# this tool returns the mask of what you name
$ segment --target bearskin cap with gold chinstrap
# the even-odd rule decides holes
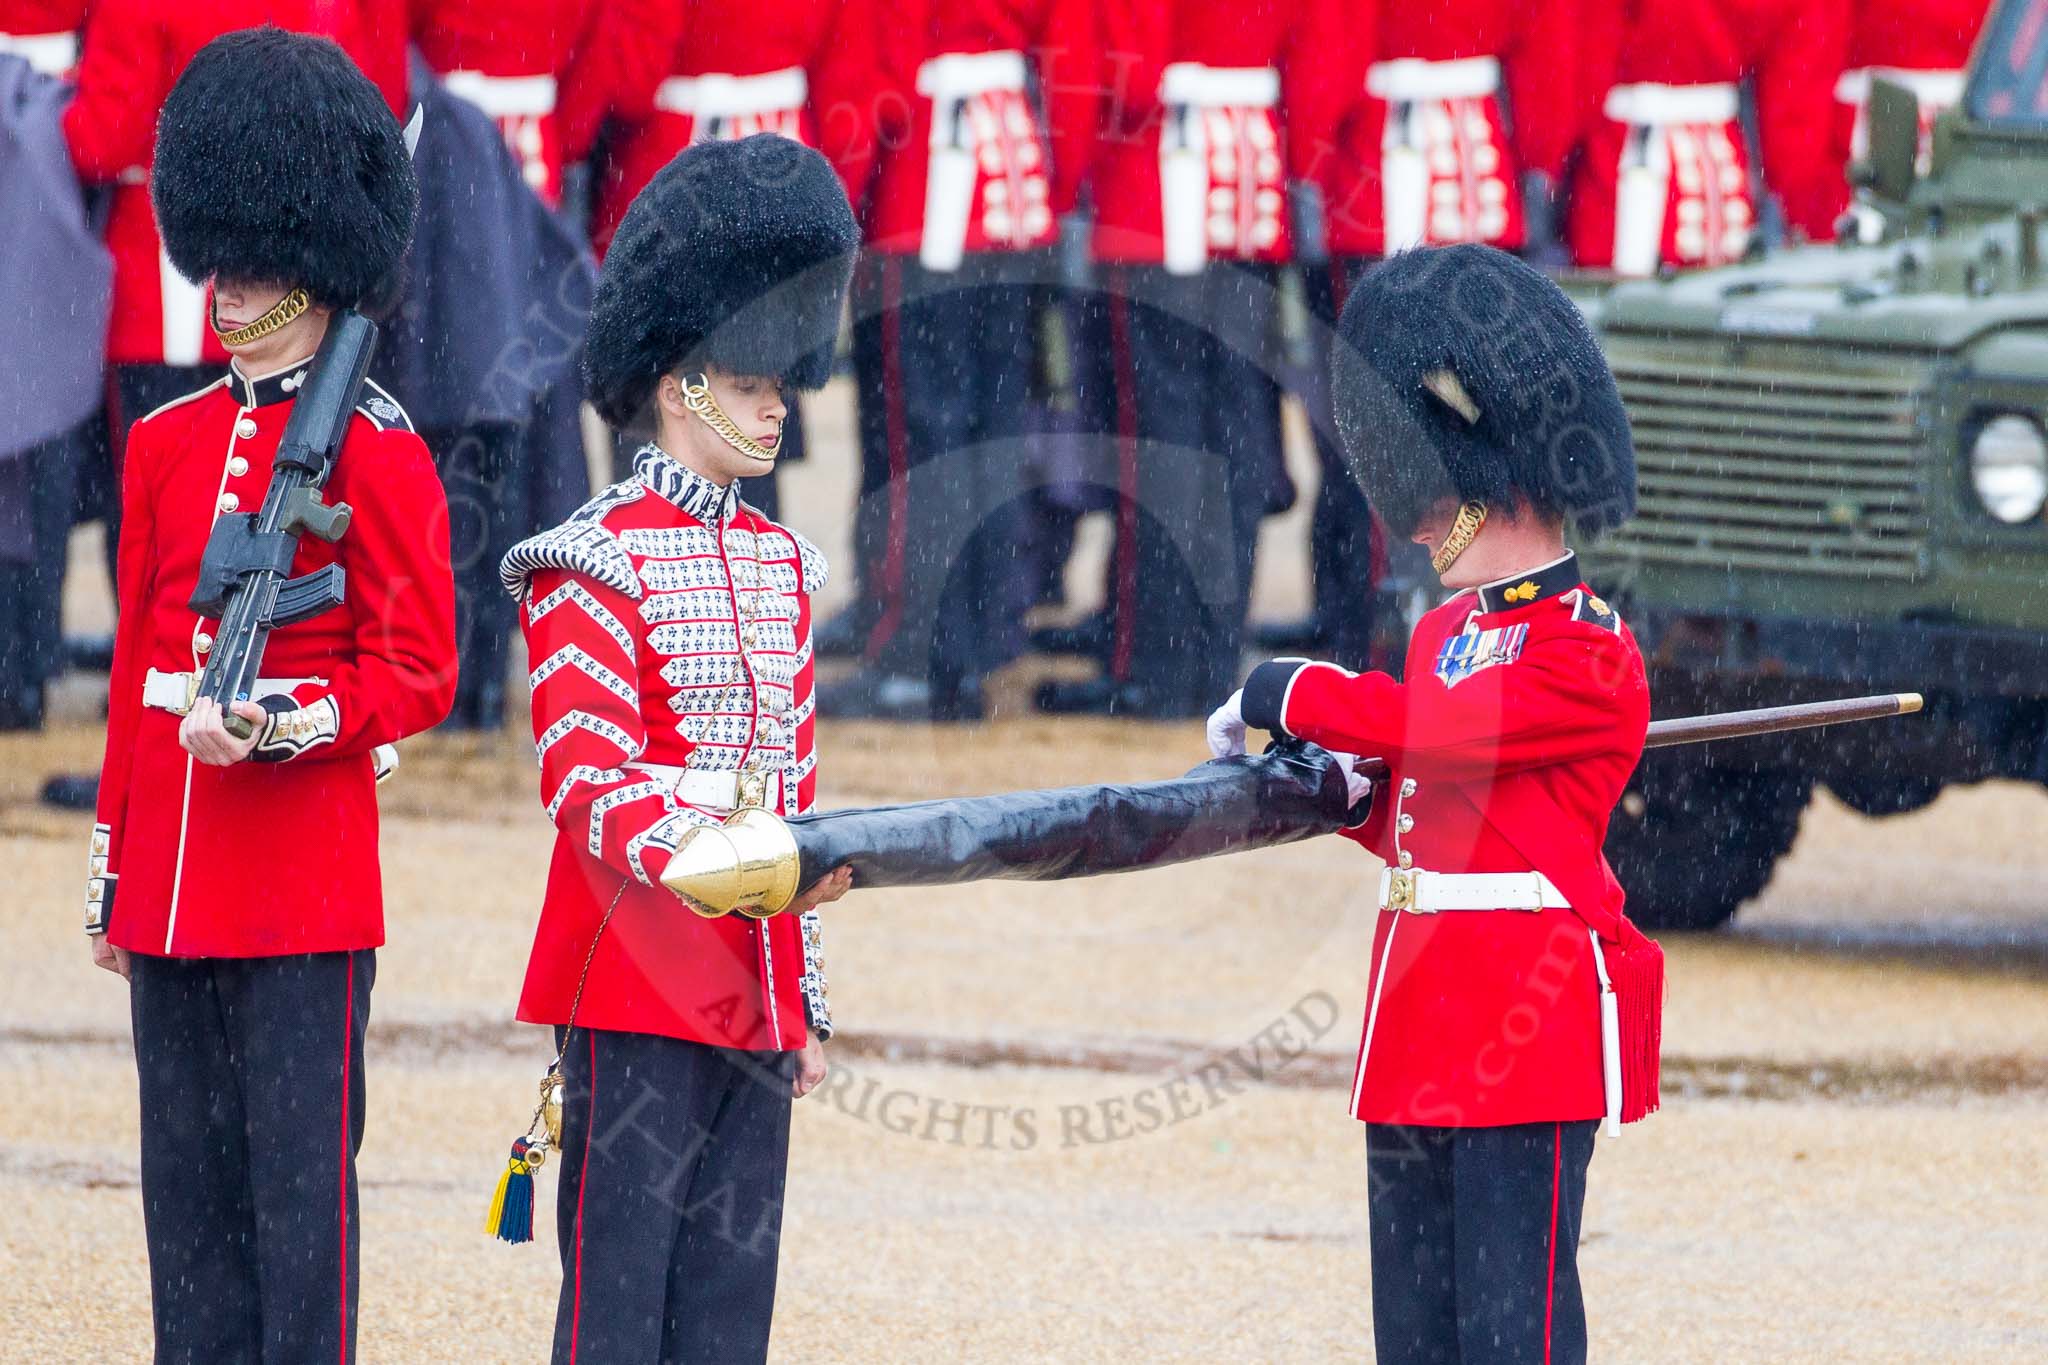
[[[630,424],[646,409],[662,374],[709,364],[736,374],[774,376],[793,389],[815,389],[825,382],[859,240],[858,229],[840,181],[822,155],[789,139],[766,133],[685,148],[632,201],[606,254],[587,329],[585,363],[588,395],[601,416],[617,428]]]
[[[1449,497],[1507,509],[1518,494],[1587,535],[1620,524],[1636,510],[1636,467],[1628,422],[1615,381],[1583,315],[1554,282],[1516,257],[1489,246],[1462,245],[1404,251],[1364,274],[1342,309],[1332,356],[1333,412],[1349,469],[1390,531],[1406,539],[1429,507]]]
[[[317,304],[353,308],[393,287],[417,217],[418,188],[400,125],[379,90],[338,46],[326,39],[267,26],[226,33],[201,47],[172,87],[159,116],[150,189],[166,253],[180,273],[196,283],[216,277],[301,287]]]

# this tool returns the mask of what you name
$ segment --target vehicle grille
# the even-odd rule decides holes
[[[1715,343],[1687,348],[1623,349],[1610,355],[1632,425],[1640,473],[1639,516],[1601,542],[1600,555],[1624,561],[1866,578],[1911,579],[1923,574],[1926,527],[1921,428],[1915,419],[1931,375],[1920,359],[1852,370],[1842,352],[1780,348],[1767,359],[1721,360]]]

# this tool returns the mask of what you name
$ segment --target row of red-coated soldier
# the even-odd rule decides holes
[[[432,79],[428,140],[471,134],[421,163],[426,225],[384,375],[434,449],[452,503],[464,667],[456,720],[494,726],[502,709],[511,614],[491,585],[492,565],[515,539],[574,505],[584,491],[569,362],[589,286],[580,246],[507,194],[507,178],[552,209],[588,164],[587,238],[601,256],[637,189],[690,142],[771,130],[822,149],[849,190],[868,251],[852,306],[861,465],[855,607],[821,631],[821,652],[859,657],[858,670],[820,693],[827,712],[969,719],[982,713],[980,679],[1026,647],[1019,621],[1058,588],[1077,515],[1108,509],[1116,532],[1101,613],[1037,642],[1098,657],[1101,680],[1044,688],[1046,709],[1196,715],[1237,665],[1259,520],[1294,497],[1279,451],[1282,391],[1301,388],[1327,474],[1337,467],[1314,344],[1293,364],[1276,341],[1300,265],[1312,340],[1325,336],[1360,265],[1409,245],[1474,241],[1624,274],[1737,259],[1775,216],[1787,236],[1829,237],[1843,209],[1871,74],[1904,80],[1930,113],[1955,99],[1983,0],[1445,0],[1406,6],[1347,0],[1187,5],[1156,0],[845,0],[520,3],[516,0],[245,0],[199,8],[146,0],[0,2],[0,47],[77,82],[61,130],[80,179],[112,188],[103,231],[113,259],[104,413],[74,430],[1,443],[35,528],[9,548],[18,639],[0,693],[0,723],[32,720],[56,659],[55,600],[65,528],[79,503],[117,518],[116,479],[78,475],[95,446],[119,447],[127,421],[216,373],[226,355],[203,325],[204,294],[167,265],[148,206],[149,139],[161,101],[187,58],[213,33],[262,20],[330,35],[352,54],[397,112]],[[1324,477],[1315,512],[1316,611],[1307,634],[1339,658],[1367,658],[1370,622],[1350,582],[1385,558],[1368,509],[1344,479]],[[463,119],[494,121],[506,151],[491,166]],[[801,455],[802,422],[791,421],[783,458]],[[773,486],[754,481],[749,496],[774,513]]]
[[[273,632],[245,694],[218,700],[202,685],[224,620],[195,589],[221,520],[264,498],[304,409],[337,394],[328,327],[390,289],[420,231],[424,138],[409,143],[386,97],[335,42],[266,25],[206,40],[171,84],[151,139],[151,222],[179,279],[207,286],[201,322],[232,359],[226,372],[140,416],[126,438],[107,740],[89,856],[85,922],[95,963],[127,979],[139,1078],[141,1182],[157,1360],[351,1361],[357,1344],[365,1030],[384,926],[376,794],[385,748],[439,723],[456,700],[456,593],[447,505],[428,444],[381,384],[361,385],[324,492],[356,509],[344,535],[292,546],[294,572],[343,571],[343,602]],[[693,144],[660,166],[620,216],[578,338],[586,396],[613,432],[644,431],[621,477],[494,565],[526,640],[541,802],[556,837],[517,1017],[554,1031],[543,1103],[511,1151],[486,1230],[530,1240],[535,1166],[558,1162],[556,1361],[765,1360],[772,1323],[792,1101],[821,1082],[831,1030],[816,909],[850,889],[850,868],[828,870],[773,917],[715,916],[680,893],[697,848],[740,820],[804,815],[817,795],[814,598],[828,571],[815,545],[743,499],[739,484],[782,458],[790,396],[825,383],[863,236],[838,171],[818,151],[765,131]],[[1251,727],[1386,764],[1378,791],[1350,760],[1352,837],[1384,859],[1352,1114],[1366,1123],[1376,1353],[1390,1365],[1446,1360],[1583,1361],[1588,1346],[1575,1251],[1595,1128],[1654,1110],[1661,954],[1631,926],[1600,848],[1607,820],[1643,748],[1649,702],[1641,657],[1624,623],[1583,581],[1564,538],[1616,526],[1635,509],[1635,462],[1620,394],[1584,319],[1556,283],[1508,252],[1467,243],[1402,252],[1364,275],[1335,322],[1330,380],[1346,468],[1392,531],[1422,547],[1451,598],[1417,625],[1403,679],[1292,658],[1261,664],[1210,717],[1211,752],[1231,762]],[[1177,301],[1110,294],[1103,317],[1117,336]],[[1136,469],[1180,455],[1126,442]]]

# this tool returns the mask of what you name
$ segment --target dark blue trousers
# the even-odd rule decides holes
[[[1326,643],[1327,659],[1358,671],[1371,667],[1376,585],[1375,578],[1385,554],[1375,554],[1373,518],[1365,496],[1347,469],[1334,423],[1330,399],[1330,347],[1338,315],[1354,281],[1371,263],[1359,258],[1342,258],[1303,267],[1306,300],[1312,320],[1317,360],[1304,396],[1322,476],[1311,520],[1311,553],[1314,614]]]
[[[1369,1213],[1375,1347],[1380,1365],[1572,1365],[1586,1360],[1588,1339],[1575,1257],[1596,1120],[1473,1128],[1450,1128],[1367,1124]]]
[[[1241,680],[1240,650],[1260,520],[1273,508],[1275,484],[1284,481],[1280,428],[1280,397],[1271,350],[1276,274],[1270,267],[1215,264],[1198,276],[1176,276],[1158,267],[1103,266],[1098,288],[1081,295],[1077,306],[1080,404],[1084,422],[1112,456],[1103,475],[1115,490],[1115,528],[1106,598],[1112,624],[1108,676],[1144,686],[1187,715],[1204,715]]]
[[[762,1361],[766,1357],[776,1286],[795,1052],[741,1052],[667,1037],[577,1028],[562,1059],[566,1084],[557,1221],[563,1276],[552,1353],[558,1365],[627,1365]]]
[[[1028,504],[1035,312],[1043,296],[1044,257],[1039,253],[972,254],[957,272],[925,271],[914,258],[881,253],[860,263],[853,285],[853,340],[863,472],[855,527],[865,660],[884,672],[931,678],[938,685],[979,678],[1015,657],[1022,647],[1021,616],[1037,597]]]
[[[375,969],[374,951],[247,959],[169,959],[132,954],[131,1007],[141,1103],[141,1179],[158,1365],[282,1365],[286,1363],[354,1360],[358,1253],[356,1158],[364,1131],[363,1042]]]

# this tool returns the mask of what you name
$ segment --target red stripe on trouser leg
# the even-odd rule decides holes
[[[1134,644],[1137,574],[1137,477],[1135,373],[1131,345],[1127,295],[1122,291],[1126,281],[1120,271],[1109,295],[1110,316],[1115,385],[1119,481],[1115,531],[1115,597],[1112,609],[1114,632],[1109,675],[1118,682],[1129,679]]]
[[[888,512],[881,585],[884,610],[870,633],[863,659],[872,665],[900,628],[903,610],[903,582],[907,545],[908,475],[907,424],[902,377],[901,336],[901,260],[892,256],[883,259],[880,327],[888,475],[886,490]]]
[[[1561,1177],[1561,1123],[1554,1124],[1553,1200],[1550,1219],[1548,1269],[1545,1302],[1544,1357],[1546,1365],[1550,1363],[1554,1309],[1554,1301]]]
[[[344,1029],[341,1078],[341,1101],[338,1221],[340,1244],[339,1267],[340,1361],[346,1365],[349,1358],[348,1337],[347,1239],[348,1235],[347,1196],[350,1161],[350,1090],[352,1062],[353,1004],[353,952],[347,955],[348,966],[345,983]]]
[[[589,1181],[590,1144],[595,1125],[596,1067],[595,1034],[586,1029],[589,1036],[590,1060],[589,1085],[590,1092],[585,1137],[585,1147],[579,1173],[576,1222],[576,1244],[574,1262],[574,1290],[570,1347],[571,1365],[575,1363],[580,1337],[580,1326],[584,1217]]]

